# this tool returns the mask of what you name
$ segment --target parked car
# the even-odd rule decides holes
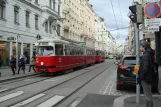
[[[128,56],[124,56],[122,59],[119,64],[117,62],[116,64],[118,64],[117,72],[117,78],[116,89],[119,90],[124,89],[124,87],[133,86],[137,85],[136,84],[136,76],[134,72],[134,67],[136,64],[136,56],[131,56],[132,55]],[[155,89],[156,91],[158,84],[158,79],[156,78],[160,78],[158,76],[158,74],[155,74],[153,75],[155,78],[153,82],[153,89]]]
[[[114,59],[114,56],[113,55],[109,55],[108,59],[109,58],[110,59]]]

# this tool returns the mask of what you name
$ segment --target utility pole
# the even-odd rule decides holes
[[[139,65],[140,63],[140,42],[139,33],[138,24],[136,23],[134,23],[135,39],[135,43],[136,49],[135,48],[136,52],[136,65]],[[137,83],[136,88],[136,103],[139,104],[140,102],[140,84],[137,82],[138,74],[136,74],[136,85]]]
[[[137,3],[134,4],[136,5],[130,6],[129,7],[130,11],[131,9],[131,15],[130,13],[129,17],[134,24],[134,31],[135,41],[135,45],[136,49],[135,47],[136,57],[136,63],[134,71],[136,75],[136,103],[139,104],[140,102],[140,85],[137,80],[138,76],[138,72],[140,63],[140,47],[139,49],[140,45],[139,32],[139,27],[138,25],[143,23],[143,12],[142,5]]]
[[[19,35],[17,35],[16,40],[16,70],[18,70],[18,58],[19,60],[18,55],[18,41]]]

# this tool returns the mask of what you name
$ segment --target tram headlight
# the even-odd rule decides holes
[[[45,65],[44,64],[44,62],[41,62],[41,66]]]

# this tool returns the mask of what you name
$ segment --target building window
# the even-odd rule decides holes
[[[49,5],[51,9],[52,6],[52,0],[50,0]]]
[[[60,24],[59,26],[58,24],[57,29],[58,36],[60,36]]]
[[[58,5],[58,15],[60,15],[60,5]]]
[[[53,0],[53,10],[55,10],[55,6],[56,4],[55,0]]]
[[[52,35],[52,22],[50,20],[49,25],[49,31]]]
[[[14,20],[15,24],[19,24],[19,7],[15,6],[14,9]]]
[[[26,11],[26,26],[29,27],[30,25],[29,26],[29,21],[30,15],[29,17],[30,13],[29,11]]]
[[[35,29],[38,29],[38,15],[35,15]]]
[[[5,3],[6,2],[2,1],[0,3],[0,19],[5,19]]]
[[[35,0],[35,3],[38,4],[38,0]]]
[[[45,25],[45,31],[48,32],[48,22],[46,20]]]

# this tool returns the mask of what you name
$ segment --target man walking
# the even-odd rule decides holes
[[[140,48],[141,52],[143,52],[143,55],[140,62],[139,76],[138,81],[140,81],[142,85],[143,89],[146,102],[146,107],[153,107],[153,101],[151,89],[153,80],[153,76],[152,76],[154,68],[154,54],[155,54],[154,50],[152,50],[149,43],[147,42],[142,42]]]
[[[10,62],[10,66],[13,73],[13,75],[15,75],[16,63],[16,58],[13,57],[15,56],[11,56]]]

